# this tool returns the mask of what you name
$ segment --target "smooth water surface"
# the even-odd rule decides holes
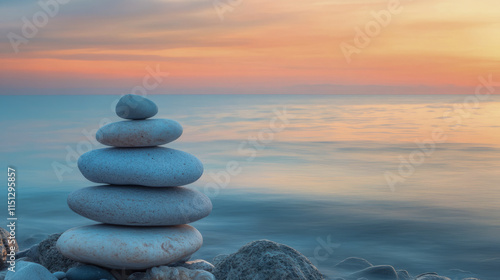
[[[464,95],[386,96],[230,95],[150,95],[160,109],[157,117],[176,119],[185,127],[183,136],[168,146],[192,153],[204,163],[205,172],[201,180],[189,186],[205,192],[212,198],[214,209],[210,216],[193,224],[205,237],[204,247],[194,256],[209,260],[219,254],[232,253],[247,242],[258,239],[268,239],[292,246],[310,258],[324,274],[334,276],[333,265],[349,256],[363,257],[374,264],[389,264],[398,269],[405,269],[414,275],[426,272],[435,272],[452,277],[456,275],[474,275],[484,280],[497,279],[500,262],[500,98],[493,96],[475,103]],[[2,138],[0,148],[4,167],[12,166],[17,169],[18,242],[25,249],[50,234],[93,222],[71,212],[66,203],[66,196],[73,190],[94,184],[85,180],[74,165],[79,153],[92,149],[105,147],[93,141],[93,134],[101,123],[119,120],[112,109],[119,96],[0,96]],[[232,175],[228,173],[227,163],[239,168]],[[7,213],[6,208],[0,212],[5,222]],[[6,201],[6,191],[2,191],[0,199]]]

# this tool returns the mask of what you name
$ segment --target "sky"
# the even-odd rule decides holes
[[[0,1],[0,94],[123,94],[130,93],[175,94],[247,93],[362,94],[472,94],[480,76],[500,77],[500,20],[498,13],[500,2],[493,0],[313,0],[306,1],[288,0],[151,0],[143,1],[121,0],[40,0]]]

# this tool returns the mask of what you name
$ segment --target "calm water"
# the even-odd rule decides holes
[[[189,152],[201,159],[205,166],[205,176],[190,186],[210,194],[215,208],[209,217],[193,224],[204,234],[205,246],[194,256],[210,260],[215,255],[233,252],[249,241],[265,238],[290,245],[309,257],[326,275],[334,276],[333,265],[344,258],[352,256],[362,257],[375,264],[389,264],[414,274],[434,271],[452,278],[463,270],[484,280],[497,279],[500,263],[500,98],[495,96],[463,108],[464,96],[454,95],[436,96],[162,96],[150,96],[160,107],[159,117],[175,119],[184,126],[184,136],[168,146]],[[70,191],[90,185],[73,165],[77,155],[89,148],[103,147],[92,142],[92,132],[102,122],[119,120],[111,109],[118,96],[0,96],[2,164],[16,167],[18,179],[18,240],[22,248],[27,248],[52,233],[61,232],[71,227],[94,223],[71,212],[64,201]],[[225,175],[227,162],[238,163],[240,173],[233,175]],[[440,132],[434,143],[424,146],[425,155],[415,143],[432,140],[433,132]],[[387,173],[398,181],[391,188],[386,179]],[[326,250],[321,247],[328,240],[335,245]],[[0,210],[1,217],[5,222],[6,210]],[[6,201],[6,191],[2,191],[0,199]],[[54,165],[59,168],[59,174],[53,170]],[[1,180],[7,180],[4,171]]]

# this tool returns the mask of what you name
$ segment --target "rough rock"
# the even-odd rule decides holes
[[[100,222],[110,224],[136,226],[163,226],[187,224],[201,219],[209,215],[212,210],[212,204],[209,198],[201,192],[183,187],[149,188],[137,186],[115,186],[103,185],[78,189],[70,194],[67,201],[69,206],[73,211],[82,216]]]
[[[202,236],[196,229],[188,225],[161,227],[133,227],[102,224],[84,226],[71,229],[62,234],[57,243],[57,247],[62,254],[77,261],[114,269],[128,269],[139,270],[157,266],[165,265],[179,261],[196,252],[202,245]]]
[[[81,156],[78,161],[78,166],[82,174],[89,180],[96,183],[102,183],[118,185],[137,185],[155,187],[169,187],[186,185],[194,182],[200,178],[203,172],[203,164],[194,156],[185,152],[173,149],[161,147],[151,147],[147,148],[108,148],[93,150],[86,153]]]
[[[115,122],[104,126],[97,131],[96,136],[97,141],[104,145],[118,147],[148,147],[162,145],[169,143],[177,139],[182,135],[183,129],[179,123],[173,120],[165,119],[150,119],[148,120]]]
[[[219,254],[221,255],[218,255],[212,260],[212,264],[215,266],[220,263],[224,261],[229,255],[225,254]]]
[[[122,118],[127,119],[137,120],[150,118],[156,115],[158,111],[158,108],[155,103],[148,99],[138,95],[129,94],[123,96],[118,102],[115,109],[117,115]]]
[[[22,251],[17,252],[16,255],[16,259],[25,258],[26,258],[30,261],[34,262],[39,263],[39,259],[38,244],[36,244],[29,248]]]
[[[219,280],[255,279],[278,280],[290,279],[299,280],[307,280],[324,279],[323,275],[314,266],[307,258],[294,249],[288,246],[267,240],[260,240],[251,242],[239,249],[236,253],[232,254],[215,264],[214,276]]]
[[[36,262],[47,268],[51,272],[66,271],[70,268],[75,267],[82,264],[66,257],[62,255],[56,247],[56,243],[61,234],[52,234],[46,239],[39,243],[38,246],[34,247],[34,250],[38,250],[37,251],[38,260],[33,260]]]

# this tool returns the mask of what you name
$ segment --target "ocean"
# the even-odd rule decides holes
[[[188,186],[204,192],[211,197],[214,208],[210,216],[193,224],[204,236],[204,246],[192,257],[210,260],[217,255],[232,253],[249,241],[267,239],[291,246],[307,256],[327,276],[335,276],[334,265],[345,258],[353,256],[364,258],[376,265],[391,265],[415,275],[426,272],[435,272],[453,279],[464,276],[490,280],[497,280],[500,269],[500,97],[492,96],[480,98],[471,95],[150,95],[159,108],[158,118],[175,119],[183,125],[184,133],[178,140],[166,146],[192,153],[203,162],[205,170],[202,179]],[[74,162],[82,152],[105,147],[94,141],[94,133],[102,124],[119,120],[112,108],[120,96],[112,95],[0,96],[1,131],[2,180],[7,183],[7,167],[16,169],[17,185],[16,208],[18,221],[16,236],[21,248],[25,249],[42,240],[49,234],[62,232],[72,227],[95,223],[73,213],[66,204],[66,197],[72,190],[93,185],[80,174]],[[7,226],[7,205],[2,203],[1,218]],[[0,199],[7,201],[6,183]]]

